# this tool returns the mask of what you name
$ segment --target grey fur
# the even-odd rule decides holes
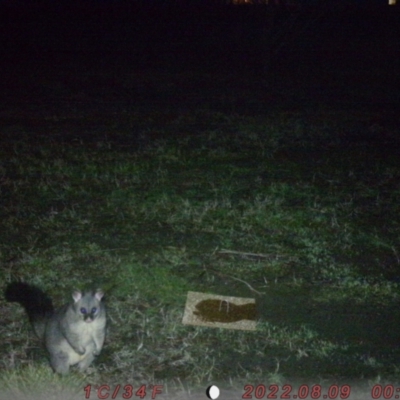
[[[61,374],[68,374],[70,366],[77,365],[80,371],[85,371],[101,351],[104,343],[106,322],[106,311],[102,300],[104,293],[99,289],[94,292],[86,292],[74,291],[72,295],[73,301],[54,312],[52,306],[51,301],[39,288],[23,283],[12,283],[6,289],[5,296],[7,300],[19,302],[27,312],[36,334],[43,340],[50,357],[50,363],[54,371]]]

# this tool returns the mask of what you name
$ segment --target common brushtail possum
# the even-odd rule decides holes
[[[106,311],[102,299],[104,294],[102,290],[83,293],[77,290],[72,293],[73,302],[66,305],[55,311],[51,300],[40,288],[21,282],[15,282],[8,285],[5,292],[5,297],[7,301],[20,303],[25,309],[36,334],[43,342],[50,356],[50,363],[54,371],[61,374],[68,374],[70,366],[78,365],[80,371],[85,371],[101,351],[104,343],[106,323]]]

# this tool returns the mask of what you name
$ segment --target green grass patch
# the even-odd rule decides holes
[[[95,383],[160,383],[200,385],[210,381],[232,382],[257,381],[282,383],[292,380],[398,382],[400,353],[397,345],[399,254],[398,202],[400,169],[394,156],[381,157],[375,146],[361,142],[350,145],[343,139],[342,130],[349,126],[363,126],[364,120],[341,115],[317,117],[283,112],[263,118],[236,116],[205,110],[186,114],[165,122],[165,114],[155,113],[139,133],[147,144],[137,149],[102,140],[85,143],[31,142],[26,139],[9,143],[1,149],[1,187],[0,254],[2,282],[21,278],[46,290],[61,304],[69,298],[73,288],[90,285],[101,286],[106,290],[110,324],[106,345],[98,361],[85,379]],[[183,326],[181,322],[187,290],[256,298],[259,318],[258,331],[247,332]],[[29,328],[20,306],[3,303],[2,354],[1,373],[6,376],[26,362],[33,366],[38,362],[28,351],[32,344],[23,341]],[[131,125],[139,118],[132,115]]]

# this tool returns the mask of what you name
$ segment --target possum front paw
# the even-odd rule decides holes
[[[100,347],[95,344],[94,346],[93,353],[94,356],[98,356],[101,352],[101,347]]]
[[[80,355],[84,355],[86,353],[86,349],[81,347],[80,348],[76,348],[75,351]]]

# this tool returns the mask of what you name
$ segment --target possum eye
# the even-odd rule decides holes
[[[83,306],[80,310],[80,311],[82,314],[86,314],[87,312],[86,308],[83,308]]]
[[[95,307],[93,307],[91,311],[92,314],[95,314],[97,312],[97,308]]]

